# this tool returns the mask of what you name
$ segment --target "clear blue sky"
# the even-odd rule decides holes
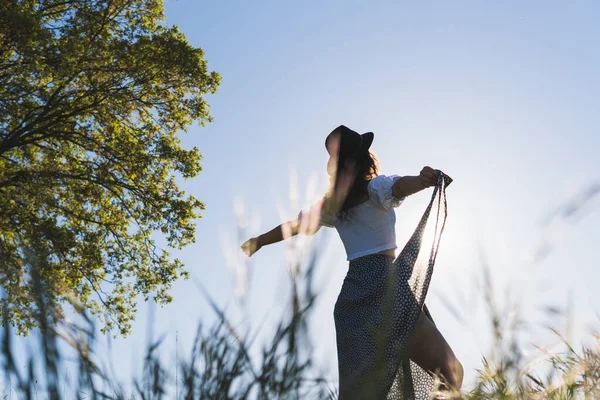
[[[373,148],[381,163],[381,174],[416,175],[425,164],[443,170],[456,180],[448,191],[449,220],[436,266],[428,302],[437,324],[467,369],[467,379],[471,379],[490,340],[483,299],[473,284],[473,276],[481,273],[480,245],[492,270],[500,303],[504,302],[507,284],[515,295],[523,295],[522,306],[528,321],[536,326],[545,323],[538,307],[545,304],[564,305],[572,291],[575,308],[575,341],[586,337],[586,327],[597,322],[595,311],[600,309],[596,286],[600,279],[596,250],[600,216],[597,199],[577,225],[559,220],[544,228],[545,218],[587,186],[600,179],[600,99],[600,24],[600,4],[596,1],[505,1],[399,2],[334,0],[293,2],[289,1],[218,2],[166,1],[167,24],[177,24],[194,46],[203,47],[210,67],[224,77],[218,95],[207,97],[216,121],[204,128],[194,126],[183,138],[185,146],[198,146],[204,155],[203,171],[197,179],[183,183],[183,187],[206,203],[206,210],[198,224],[196,243],[180,253],[193,279],[174,284],[172,305],[155,312],[155,331],[169,334],[164,353],[165,359],[174,360],[175,330],[179,336],[179,355],[189,348],[199,318],[210,322],[214,316],[192,281],[199,280],[222,306],[229,304],[235,317],[233,274],[226,266],[222,243],[237,248],[235,198],[244,204],[246,213],[258,216],[261,232],[281,223],[280,204],[290,218],[298,211],[289,202],[290,171],[296,171],[300,201],[304,201],[310,176],[317,176],[323,189],[327,156],[323,143],[326,134],[341,122],[358,131],[376,133]],[[347,267],[343,248],[335,232],[322,230],[315,240],[328,240],[326,254],[319,266],[320,284],[324,289],[315,314],[318,319],[316,359],[335,378],[337,365],[332,310]],[[253,259],[248,308],[256,325],[266,316],[278,318],[280,305],[287,299],[285,244],[263,249]],[[134,361],[141,361],[148,320],[146,306],[142,306],[131,337],[113,342],[120,360],[116,369],[125,378]],[[410,197],[397,211],[399,246],[404,244],[428,202],[429,192]],[[534,265],[532,258],[542,238],[548,238],[555,247],[546,260]],[[469,323],[461,324],[442,303],[445,296],[465,313]],[[551,338],[535,333],[527,341]]]

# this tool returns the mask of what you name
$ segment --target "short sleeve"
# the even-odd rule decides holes
[[[302,225],[302,219],[307,217],[311,218],[314,216],[319,216],[319,224],[328,227],[335,227],[336,221],[337,223],[337,218],[329,215],[322,211],[322,201],[320,201],[315,204],[310,207],[310,208],[300,211],[298,215],[298,220]]]
[[[378,205],[387,210],[394,207],[398,207],[403,202],[405,198],[397,199],[393,194],[392,190],[394,182],[401,177],[394,174],[390,176],[380,175],[371,180],[368,185],[369,198]]]

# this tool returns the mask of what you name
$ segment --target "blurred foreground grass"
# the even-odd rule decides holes
[[[295,244],[292,253],[303,256],[287,257],[292,295],[275,331],[266,341],[259,356],[251,356],[257,337],[256,332],[236,332],[225,313],[200,286],[201,291],[218,318],[214,326],[206,327],[199,322],[193,346],[180,357],[176,372],[164,365],[159,356],[161,341],[149,344],[141,371],[134,371],[133,390],[126,391],[116,376],[99,365],[94,349],[97,329],[85,309],[73,303],[80,317],[78,322],[52,320],[52,299],[48,298],[38,270],[42,267],[33,253],[29,255],[28,277],[35,283],[35,300],[40,329],[35,337],[43,354],[31,355],[25,360],[16,360],[10,326],[4,326],[1,337],[2,349],[2,399],[255,399],[337,399],[336,386],[321,378],[318,370],[312,362],[312,346],[308,323],[317,295],[314,290],[314,277],[321,251],[303,238]],[[591,344],[575,349],[563,339],[563,351],[551,353],[540,347],[538,357],[524,357],[518,336],[525,327],[516,320],[507,321],[492,295],[494,289],[488,266],[483,265],[480,279],[488,312],[489,329],[493,337],[493,345],[483,357],[475,385],[460,393],[436,393],[446,398],[487,399],[600,399],[600,336],[593,336]],[[65,357],[59,349],[66,345],[76,355],[77,373],[75,377],[64,372]],[[10,298],[2,298],[2,313],[10,312]],[[245,237],[245,229],[239,227],[238,236]]]

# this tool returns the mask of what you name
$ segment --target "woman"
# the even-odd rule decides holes
[[[460,389],[463,376],[462,366],[446,341],[435,325],[424,303],[445,219],[445,187],[452,181],[449,177],[429,167],[424,167],[418,176],[379,176],[376,158],[369,150],[374,138],[373,133],[360,134],[342,125],[332,131],[326,138],[325,145],[330,157],[326,168],[331,180],[330,190],[324,198],[309,210],[301,212],[295,220],[286,222],[263,234],[244,243],[241,247],[249,257],[265,245],[278,242],[290,235],[315,233],[323,226],[336,228],[344,245],[349,263],[349,268],[334,309],[337,345],[340,399],[429,398],[433,383],[432,375],[439,372],[450,389]],[[396,257],[395,216],[394,207],[398,207],[406,197],[435,185],[432,199],[418,227],[400,255]],[[440,211],[444,212],[442,225],[438,223]],[[430,224],[435,218],[435,226]]]

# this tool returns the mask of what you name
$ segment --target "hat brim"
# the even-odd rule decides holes
[[[373,141],[374,137],[374,133],[372,132],[369,132],[361,134],[361,137],[362,141],[361,146],[364,150],[368,150],[370,147]]]

